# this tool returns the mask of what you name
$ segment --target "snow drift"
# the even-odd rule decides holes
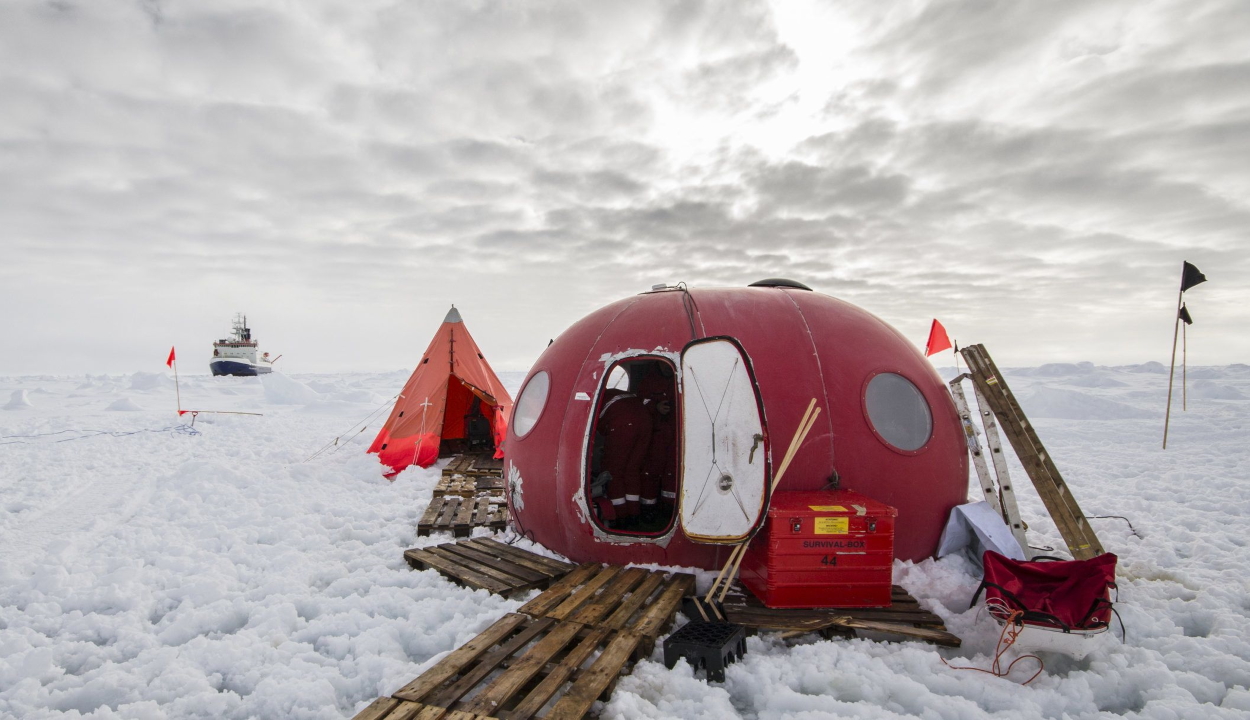
[[[9,400],[4,407],[5,410],[20,410],[33,407],[27,395],[27,391],[23,389],[13,391]]]

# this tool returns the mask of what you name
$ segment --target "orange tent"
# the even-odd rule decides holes
[[[502,457],[501,445],[506,433],[513,401],[483,356],[453,305],[403,389],[387,421],[367,451],[378,455],[381,462],[392,469],[386,476],[391,478],[412,464],[428,468],[441,455],[472,449],[494,450],[495,457]]]

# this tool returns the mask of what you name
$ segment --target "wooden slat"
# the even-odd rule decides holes
[[[828,625],[857,630],[865,630],[898,635],[949,647],[957,647],[961,646],[961,640],[956,636],[948,632],[926,628],[917,628],[904,624],[896,623],[878,622],[847,617],[842,617],[835,620]]]
[[[620,566],[609,565],[601,568],[598,574],[588,580],[583,585],[573,590],[557,607],[541,614],[563,620],[576,611],[583,605],[593,599],[598,591],[607,584],[623,570]]]
[[[491,476],[482,476],[477,478],[475,484],[475,488],[479,493],[484,492],[494,495],[502,496],[505,486],[504,479],[500,476],[495,475]]]
[[[518,611],[535,616],[543,616],[558,605],[562,603],[571,591],[587,579],[598,573],[602,566],[597,563],[588,563],[579,567],[551,585],[551,587],[522,606]]]
[[[441,496],[432,498],[425,511],[418,522],[418,526],[419,532],[422,527],[432,527],[434,524],[445,502]]]
[[[493,568],[505,573],[514,579],[526,582],[544,582],[550,579],[549,575],[531,569],[522,565],[505,560],[482,551],[466,543],[448,543],[437,547],[445,551]]]
[[[507,595],[514,587],[491,576],[463,566],[458,558],[450,559],[429,549],[408,549],[404,554],[409,563],[418,569],[432,568],[444,575],[476,589],[484,589],[490,592]]]
[[[377,699],[358,714],[354,716],[353,720],[382,720],[398,705],[400,701],[389,697],[383,697]]]
[[[694,575],[676,572],[658,599],[645,607],[641,616],[629,626],[638,635],[654,638],[671,622],[682,598],[692,592],[695,584]]]
[[[531,620],[525,615],[509,613],[471,640],[439,661],[431,668],[395,693],[393,697],[414,702],[419,702],[445,682],[458,674],[466,667],[474,662],[491,648],[518,628]]]
[[[590,602],[581,607],[570,619],[583,624],[597,624],[615,610],[630,591],[652,573],[639,568],[628,568],[621,572]]]
[[[831,617],[844,613],[861,620],[940,626],[944,624],[940,617],[925,611],[902,611],[871,609],[841,609],[807,613],[792,611],[781,611],[753,608],[745,608],[726,605],[727,618],[730,622],[761,629],[791,629],[799,627],[818,627]]]
[[[548,629],[555,621],[548,618],[541,618],[536,620],[529,620],[528,624],[524,625],[516,635],[501,643],[499,647],[481,655],[476,664],[466,670],[462,676],[449,686],[434,693],[428,698],[427,703],[443,707],[449,707],[470,691],[487,676],[498,668],[500,664],[539,635]]]
[[[468,541],[468,544],[482,546],[484,550],[540,571],[544,571],[551,575],[562,575],[576,569],[578,565],[557,560],[523,550],[490,538],[482,537]]]
[[[607,619],[598,623],[600,626],[615,630],[623,629],[628,622],[647,599],[661,586],[665,579],[661,573],[649,573],[639,587],[635,589],[631,595],[623,601]]]
[[[471,533],[474,504],[474,500],[470,499],[462,499],[451,521],[451,529],[456,537],[466,537]]]
[[[490,578],[498,583],[498,589],[490,590],[506,597],[515,592],[532,589],[547,581],[546,580],[532,581],[523,580],[509,573],[453,551],[453,546],[449,544],[424,549],[426,553],[441,558],[451,567],[456,568],[455,573],[458,578],[471,573],[475,579]]]
[[[466,705],[462,709],[469,712],[490,715],[495,714],[499,707],[527,684],[560,652],[576,637],[582,626],[571,622],[564,622],[558,624],[504,672],[495,678],[487,685]]]
[[[443,709],[429,707],[421,704],[408,701],[402,701],[384,720],[441,720],[446,713]]]
[[[625,665],[633,655],[640,641],[640,637],[626,630],[615,635],[604,650],[591,666],[573,685],[545,716],[543,720],[581,720],[596,700],[609,689],[621,673]]]
[[[490,510],[491,506],[490,503],[482,498],[478,498],[474,505],[473,516],[471,520],[472,524],[476,526],[484,526],[489,524],[492,520]]]
[[[413,716],[413,720],[444,720],[447,712],[445,708],[441,708],[430,706],[419,705],[419,711]]]
[[[609,632],[601,628],[595,628],[590,630],[577,646],[531,690],[511,712],[500,713],[499,716],[508,720],[527,720],[540,710],[560,689],[564,684],[609,636]]]

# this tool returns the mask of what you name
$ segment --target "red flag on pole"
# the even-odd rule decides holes
[[[173,364],[176,358],[175,355],[175,349],[171,345],[171,350],[168,357],[167,362],[167,366],[172,367]]]
[[[931,328],[925,351],[926,357],[947,349],[950,349],[952,346],[945,329],[937,319],[933,319]]]

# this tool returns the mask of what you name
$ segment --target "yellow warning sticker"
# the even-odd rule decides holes
[[[815,519],[815,534],[833,534],[840,535],[849,533],[849,518],[845,517],[819,517]]]
[[[810,505],[809,508],[814,511],[821,512],[848,512],[845,507],[838,505]]]

